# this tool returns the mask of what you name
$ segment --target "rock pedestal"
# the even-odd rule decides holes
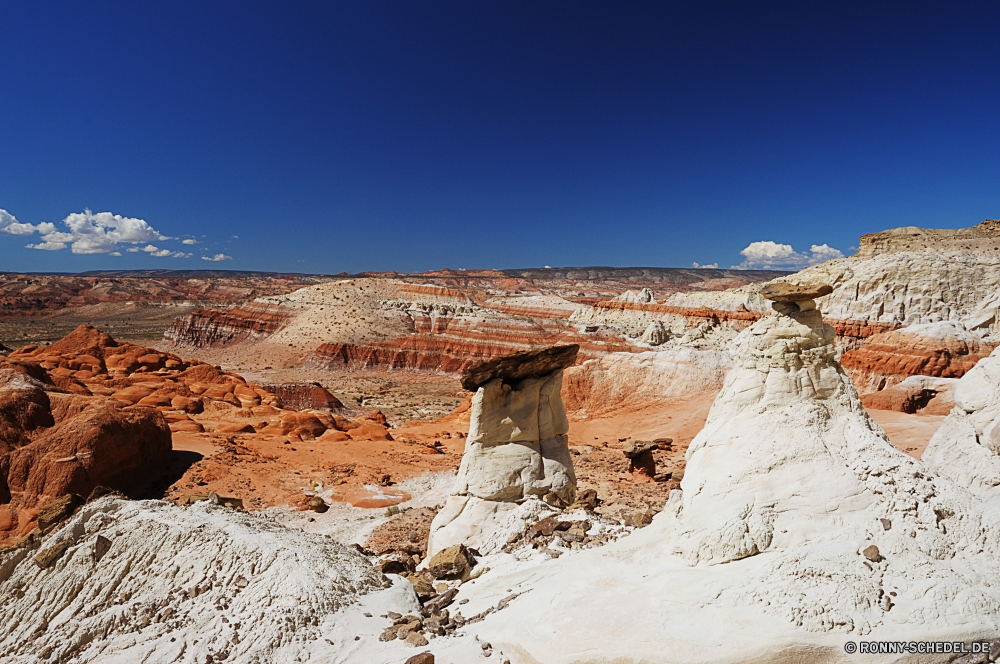
[[[563,368],[575,362],[578,346],[563,346],[502,358],[469,369],[463,379],[463,387],[476,389],[471,408],[470,429],[453,493],[432,524],[428,550],[429,555],[460,543],[475,549],[489,536],[504,513],[526,498],[536,496],[553,505],[564,506],[573,503],[576,497],[576,481],[569,452],[567,435],[569,426],[561,396]]]
[[[658,443],[651,441],[640,441],[629,441],[623,444],[623,451],[625,455],[629,460],[629,472],[637,479],[647,479],[652,480],[656,474],[655,458],[652,451],[658,448]]]

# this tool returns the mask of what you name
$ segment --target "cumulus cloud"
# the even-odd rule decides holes
[[[33,224],[18,222],[15,217],[5,210],[0,209],[0,234],[12,236],[27,236],[36,232],[39,228]]]
[[[210,261],[217,262],[225,260],[232,260],[232,257],[222,253],[218,253],[211,257],[207,256],[202,256],[201,259],[206,261]]]
[[[718,263],[704,264],[700,264],[697,262],[693,262],[693,268],[705,268],[718,269]]]
[[[740,264],[731,266],[735,269],[800,269],[836,258],[841,258],[845,255],[839,250],[826,245],[812,245],[808,252],[796,252],[791,245],[781,244],[771,241],[759,241],[752,243],[739,253],[746,259]]]
[[[193,254],[181,252],[173,252],[168,249],[161,249],[152,245],[148,245],[141,250],[155,257],[164,257],[187,258]]]
[[[28,244],[27,248],[48,251],[58,251],[70,247],[73,254],[106,254],[114,256],[122,256],[119,245],[132,245],[124,250],[130,253],[145,252],[152,256],[160,257],[189,258],[194,254],[160,248],[149,243],[176,239],[160,233],[144,220],[116,215],[109,212],[93,213],[88,209],[81,213],[70,214],[61,222],[66,230],[59,230],[51,221],[34,224],[20,222],[6,210],[0,209],[0,235],[27,237],[38,232],[42,241]],[[181,242],[186,245],[198,244],[194,239],[186,239]]]
[[[89,210],[68,215],[62,222],[66,230],[58,230],[55,224],[48,222],[34,224],[18,222],[9,212],[0,209],[0,234],[25,237],[38,233],[43,241],[25,245],[32,249],[56,251],[70,247],[73,254],[110,254],[118,250],[118,244],[134,244],[172,239],[157,231],[142,219],[124,217],[107,212],[94,213]]]

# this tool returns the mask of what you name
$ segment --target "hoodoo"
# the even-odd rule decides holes
[[[835,330],[824,323],[806,289],[818,296],[826,289],[789,286],[771,292],[775,310],[739,334],[733,345],[734,364],[700,434],[689,447],[684,480],[650,526],[615,543],[515,573],[479,580],[469,598],[501,596],[507,588],[532,588],[532,592],[516,600],[514,613],[484,620],[476,633],[511,656],[512,664],[543,661],[555,664],[590,661],[596,651],[604,662],[852,662],[844,644],[877,641],[990,641],[1000,628],[1000,523],[989,503],[894,448],[863,407],[851,381],[835,359]]]
[[[553,505],[569,505],[576,497],[576,481],[568,447],[569,424],[561,396],[563,369],[574,363],[579,348],[576,344],[511,355],[473,366],[463,376],[462,386],[475,392],[471,408],[470,430],[454,490],[443,509],[433,521],[428,548],[429,556],[456,543],[477,548],[494,529],[503,513],[516,507],[518,502],[529,496],[536,496]]]

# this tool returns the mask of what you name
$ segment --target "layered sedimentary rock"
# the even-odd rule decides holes
[[[501,518],[524,498],[535,496],[555,505],[570,505],[576,498],[576,482],[568,446],[569,424],[561,397],[563,369],[574,361],[577,347],[553,348],[517,356],[517,361],[496,361],[467,371],[462,385],[476,390],[472,401],[470,429],[453,493],[432,523],[428,555],[458,544],[476,548],[489,538]]]
[[[944,322],[910,326],[899,330],[873,335],[858,348],[843,353],[841,364],[849,371],[858,387],[864,392],[879,391],[900,382],[910,376],[925,376],[941,378],[959,378],[975,366],[980,359],[989,355],[997,344],[983,339],[971,333],[958,322]]]
[[[176,319],[164,334],[165,341],[176,346],[199,347],[225,346],[244,341],[252,342],[277,332],[291,316],[290,312],[283,311],[280,305],[263,305],[252,303],[247,305],[225,310],[211,310],[199,309],[186,316]]]
[[[956,383],[953,392],[955,407],[948,415],[930,442],[922,457],[923,461],[938,473],[979,494],[994,495],[1000,490],[1000,349],[981,361]]]
[[[557,664],[586,661],[597,651],[605,661],[661,663],[694,662],[845,662],[844,642],[935,639],[953,641],[989,640],[1000,630],[1000,515],[992,502],[983,500],[894,448],[865,411],[850,380],[836,361],[835,333],[815,308],[799,304],[766,316],[739,335],[734,344],[734,363],[704,428],[688,449],[685,477],[653,524],[615,543],[494,579],[484,576],[470,593],[470,607],[481,597],[500,597],[506,588],[532,589],[515,600],[511,614],[487,617],[477,628],[478,637],[509,653],[513,664],[542,661]]]
[[[296,383],[262,384],[261,387],[277,397],[281,404],[287,407],[298,411],[310,409],[319,410],[342,410],[344,407],[343,403],[321,385],[315,382],[311,383]]]

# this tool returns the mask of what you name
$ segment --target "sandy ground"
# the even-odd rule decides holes
[[[441,418],[407,422],[391,430],[392,440],[297,440],[263,430],[254,434],[215,433],[215,427],[233,418],[206,414],[194,417],[206,425],[206,433],[174,433],[175,464],[165,473],[166,483],[159,487],[160,496],[182,501],[188,494],[216,494],[241,498],[248,509],[302,505],[305,496],[320,495],[332,502],[371,510],[408,502],[412,497],[402,486],[421,477],[457,471],[468,430],[468,411],[461,408]],[[670,448],[654,451],[658,473],[682,472],[687,445],[702,428],[715,395],[705,393],[683,401],[653,405],[634,412],[593,419],[571,418],[569,439],[580,490],[595,489],[603,503],[601,512],[625,520],[637,511],[661,508],[677,481],[649,482],[630,474],[621,444],[629,440],[674,439]],[[402,382],[399,376],[334,376],[334,381],[366,380],[366,387],[392,385],[377,397],[386,406],[421,402],[421,388],[430,391],[422,400],[441,410],[461,393],[450,378],[435,377],[425,382]],[[944,417],[884,411],[870,411],[898,449],[918,459]]]
[[[921,457],[929,442],[945,418],[945,416],[910,414],[893,411],[875,410],[870,410],[869,414],[885,431],[896,448],[918,459]]]

